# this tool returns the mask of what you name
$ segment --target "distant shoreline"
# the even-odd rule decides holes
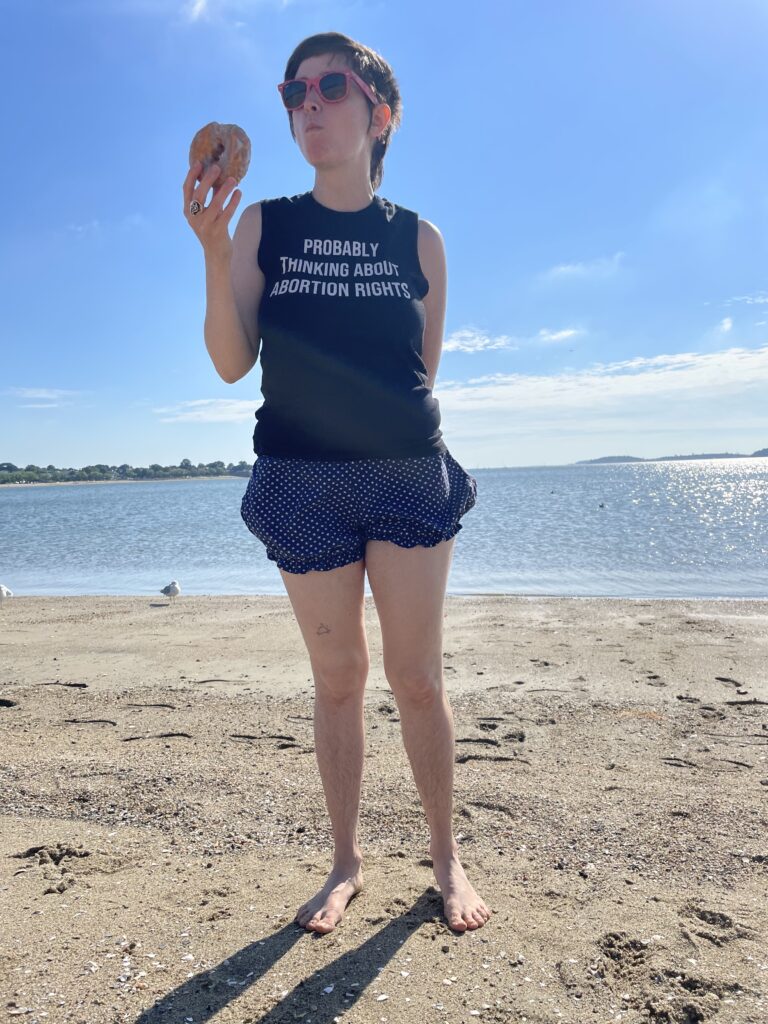
[[[535,469],[559,469],[575,467],[629,465],[664,463],[690,461],[719,461],[745,459],[768,459],[768,449],[763,452],[746,455],[729,453],[680,456],[664,456],[650,459],[627,456],[606,456],[588,460],[581,460],[571,463],[562,463],[518,466],[479,467],[476,468],[505,470],[512,469],[522,470]],[[24,481],[0,483],[0,489],[8,487],[66,486],[90,484],[112,484],[207,480],[238,479],[246,482],[250,479],[251,471],[246,474],[224,474],[216,476],[187,476],[132,479],[57,481]],[[475,471],[471,467],[467,467],[469,471]]]
[[[250,478],[245,475],[230,475],[225,474],[212,477],[176,477],[118,480],[52,481],[40,481],[18,482],[0,484],[0,488],[22,487],[24,488],[42,486],[70,486],[100,484],[133,484],[182,481],[204,481],[228,479],[236,479],[246,481]]]

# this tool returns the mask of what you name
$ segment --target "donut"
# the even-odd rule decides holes
[[[250,140],[244,130],[236,124],[224,124],[213,121],[206,125],[195,134],[190,147],[189,160],[190,168],[198,161],[203,165],[197,177],[201,179],[212,164],[217,164],[222,168],[212,187],[214,191],[230,176],[240,182],[247,172],[251,154]]]

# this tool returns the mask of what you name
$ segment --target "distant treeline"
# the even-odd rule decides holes
[[[660,456],[655,458],[645,458],[629,456],[609,456],[588,460],[581,460],[575,464],[580,465],[584,464],[607,463],[642,462],[715,459],[762,457],[768,457],[768,447],[749,454],[729,453],[714,453]]]
[[[162,466],[154,463],[148,467],[133,467],[127,464],[112,466],[102,464],[90,465],[79,468],[58,468],[52,465],[45,467],[30,465],[22,468],[8,462],[0,463],[0,484],[15,483],[52,483],[57,482],[141,480],[230,476],[249,477],[252,470],[252,463],[244,461],[226,464],[222,461],[193,465],[189,459],[183,459],[179,465]]]

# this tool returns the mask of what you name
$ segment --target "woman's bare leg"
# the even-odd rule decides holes
[[[369,666],[369,656],[364,624],[364,590],[365,566],[363,560],[333,570],[296,574],[280,571],[309,654],[315,686],[314,724],[315,751],[334,837],[333,865],[328,879],[318,892],[297,910],[295,921],[309,930],[328,932],[338,924],[350,899],[363,887],[362,854],[357,833],[364,752],[364,692]]]
[[[453,775],[455,744],[453,716],[444,687],[442,650],[444,599],[455,537],[431,548],[423,547],[404,548],[387,541],[368,541],[364,561],[381,625],[385,673],[399,708],[403,740],[431,831],[430,850],[434,873],[443,896],[446,917],[450,926],[461,931],[480,927],[490,918],[490,911],[468,880],[458,856],[458,848],[452,829]]]

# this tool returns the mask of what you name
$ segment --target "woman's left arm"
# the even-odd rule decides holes
[[[428,221],[420,219],[418,223],[418,255],[422,270],[429,283],[429,290],[423,301],[426,319],[423,342],[422,356],[427,370],[428,377],[427,384],[432,389],[434,385],[442,352],[447,296],[447,271],[445,249],[442,236],[437,227]]]

